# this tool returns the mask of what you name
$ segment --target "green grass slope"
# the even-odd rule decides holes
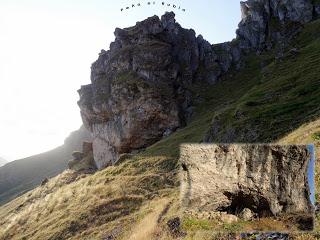
[[[77,174],[72,172],[66,172],[53,179],[46,185],[38,188],[0,207],[0,239],[148,239],[172,239],[166,224],[169,219],[179,215],[179,182],[178,175],[179,167],[178,160],[180,143],[201,142],[206,138],[212,141],[234,141],[299,143],[313,142],[319,145],[320,91],[320,40],[319,35],[320,21],[316,21],[306,26],[304,30],[292,44],[300,50],[295,56],[289,53],[290,48],[281,61],[276,60],[273,52],[247,56],[245,66],[240,72],[231,72],[220,82],[213,86],[196,86],[191,89],[198,100],[194,117],[187,127],[181,129],[137,155],[128,155],[117,165],[98,172],[92,175]],[[259,222],[240,222],[233,225],[192,219],[183,219],[183,229],[188,235],[186,239],[226,239],[226,235],[214,235],[207,230],[241,231],[248,228],[261,229],[273,228],[275,223],[265,219]],[[296,237],[296,239],[317,239],[311,235]],[[276,225],[281,230],[284,225],[280,222]],[[319,185],[319,173],[317,179]]]

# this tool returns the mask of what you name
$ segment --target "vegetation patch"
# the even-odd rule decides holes
[[[320,141],[320,132],[315,132],[317,133],[313,133],[312,136],[313,140],[318,141]]]

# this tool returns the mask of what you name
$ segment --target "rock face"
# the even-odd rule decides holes
[[[306,0],[249,0],[241,3],[242,17],[237,34],[237,38],[230,42],[212,45],[201,36],[196,36],[193,29],[188,30],[183,28],[176,22],[174,13],[167,13],[160,18],[156,16],[147,19],[129,28],[115,30],[115,41],[110,44],[110,51],[102,50],[97,61],[92,65],[91,84],[84,86],[79,90],[80,98],[79,104],[84,125],[89,129],[93,136],[93,149],[95,161],[99,169],[113,164],[118,161],[120,154],[126,153],[146,147],[169,135],[177,129],[185,125],[192,115],[193,101],[192,93],[186,89],[195,83],[202,82],[214,84],[232,67],[239,69],[242,65],[241,56],[252,51],[260,52],[277,44],[282,48],[289,39],[296,34],[302,24],[306,23],[319,14],[319,4]]]
[[[242,18],[237,31],[237,38],[239,42],[241,50],[263,49],[269,45],[275,43],[279,43],[279,41],[288,41],[291,37],[295,35],[297,29],[300,25],[311,21],[315,17],[317,17],[317,13],[318,4],[310,0],[285,0],[281,1],[277,0],[249,0],[241,3]]]
[[[192,96],[186,87],[197,81],[203,81],[209,83],[213,83],[218,80],[219,76],[230,68],[233,60],[233,55],[240,55],[230,47],[222,46],[222,54],[216,54],[214,48],[200,36],[196,37],[194,31],[184,29],[176,22],[174,13],[167,13],[160,18],[155,16],[138,23],[133,27],[115,30],[116,39],[110,46],[110,51],[102,51],[98,59],[92,66],[91,85],[83,86],[79,89],[80,99],[79,104],[84,124],[93,134],[93,146],[95,162],[100,169],[113,164],[118,161],[120,154],[144,148],[169,135],[178,128],[185,125],[192,113]]]
[[[209,145],[187,144],[181,146],[181,155],[180,159],[183,166],[181,192],[184,206],[193,209],[200,209],[204,211],[220,211],[245,217],[247,219],[251,218],[255,214],[260,217],[269,216],[278,216],[282,214],[303,214],[312,216],[313,212],[313,208],[309,198],[310,192],[307,173],[310,156],[306,146],[249,145]]]

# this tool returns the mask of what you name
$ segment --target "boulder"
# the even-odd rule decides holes
[[[248,208],[244,208],[239,214],[238,216],[240,216],[238,217],[246,221],[249,221],[253,219],[255,215],[254,212],[253,212]]]
[[[83,142],[82,148],[82,152],[77,151],[72,153],[73,159],[68,162],[68,167],[69,169],[77,172],[84,171],[95,171],[96,169],[96,165],[93,156],[93,150],[92,143],[90,142]]]
[[[76,172],[86,171],[93,172],[96,170],[96,167],[93,156],[93,152],[89,153],[80,160],[70,160],[68,163],[68,168]]]
[[[49,181],[49,179],[48,178],[44,178],[41,183],[41,187],[42,186],[46,185]]]
[[[172,237],[177,238],[182,238],[186,236],[187,235],[186,233],[181,231],[182,226],[181,221],[179,217],[175,217],[175,218],[170,219],[167,221],[167,225],[169,232],[170,233]]]
[[[224,223],[231,224],[237,222],[239,220],[238,217],[232,214],[221,214],[220,218],[220,222],[221,221]]]

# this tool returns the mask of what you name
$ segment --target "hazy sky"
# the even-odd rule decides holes
[[[73,0],[0,0],[0,84],[1,88],[0,101],[0,155],[10,160],[22,158],[48,150],[61,145],[70,132],[79,128],[82,124],[77,103],[78,97],[77,90],[82,85],[90,83],[90,65],[96,60],[101,49],[108,49],[110,42],[114,40],[113,32],[116,27],[128,27],[154,14],[161,15],[166,11],[172,11],[171,7],[161,7],[161,1],[155,0],[156,5],[136,8],[124,12],[120,11],[121,7],[139,2],[144,6],[148,1],[130,0]],[[239,0],[167,0],[166,3],[176,4],[186,9],[186,13],[176,9],[176,18],[183,27],[192,28],[212,43],[217,43],[229,40],[235,37],[235,31],[240,18]]]

